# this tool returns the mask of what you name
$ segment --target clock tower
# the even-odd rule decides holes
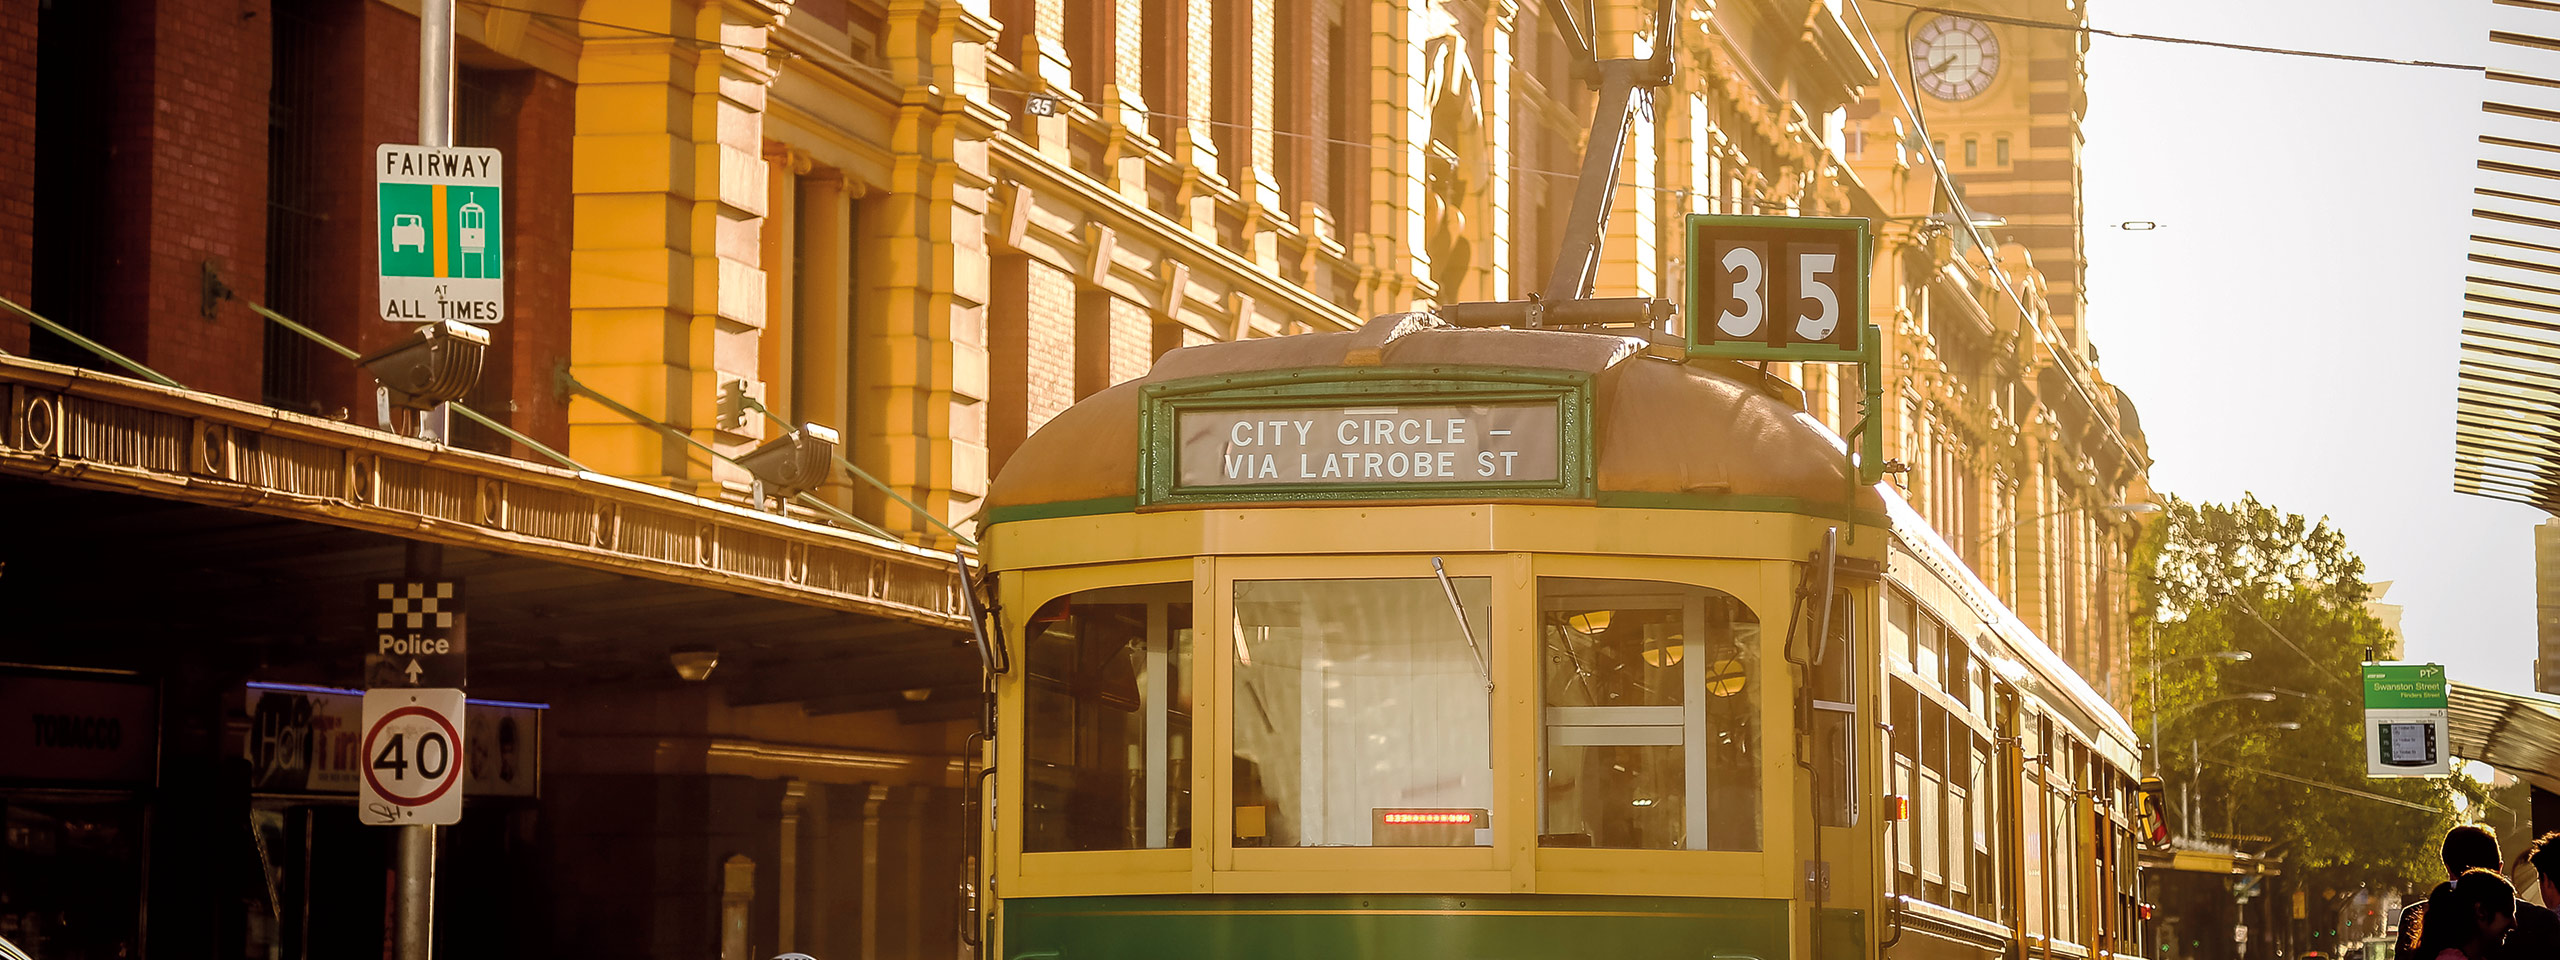
[[[1875,4],[1864,4],[1893,76],[1906,82],[1950,177],[1977,218],[2000,218],[2004,225],[1983,228],[1993,243],[2015,241],[2026,247],[2044,279],[2052,317],[2072,346],[2085,354],[2088,346],[2080,322],[2083,311],[2082,119],[2086,109],[2084,35],[2065,26],[2086,26],[2086,7],[2080,0],[1984,0],[1972,6],[1987,16],[1978,18]],[[1864,153],[1881,134],[1887,147],[1902,107],[1892,90],[1872,89],[1863,108]],[[1905,192],[1914,208],[1895,213],[1928,213],[1929,193],[1917,188]],[[1852,157],[1862,168],[1873,169],[1873,157]],[[2011,20],[2057,25],[2027,27]]]

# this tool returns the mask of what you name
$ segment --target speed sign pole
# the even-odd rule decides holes
[[[437,826],[407,823],[392,828],[399,831],[396,861],[396,960],[431,960],[433,927]],[[419,4],[420,28],[418,71],[419,89],[419,145],[431,147],[452,146],[454,88],[455,0],[424,0]],[[411,542],[406,572],[413,581],[433,580],[441,574],[441,545]],[[450,771],[452,792],[460,794],[459,771]],[[451,745],[458,761],[462,744],[457,739]],[[359,762],[371,764],[374,758],[368,757]]]

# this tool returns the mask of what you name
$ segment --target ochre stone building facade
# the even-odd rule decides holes
[[[416,139],[417,6],[409,0],[0,0],[0,294],[185,385],[132,389],[119,368],[0,309],[2,502],[42,511],[52,531],[121,530],[50,574],[26,525],[1,534],[0,661],[123,671],[170,690],[155,743],[192,767],[109,791],[128,812],[227,782],[248,681],[355,686],[348,648],[299,613],[367,575],[398,576],[406,544],[440,544],[480,592],[474,691],[551,703],[544,791],[470,843],[532,876],[596,878],[496,917],[485,953],[695,956],[722,949],[723,902],[745,912],[744,948],[907,958],[956,952],[956,841],[974,675],[948,570],[994,470],[1051,416],[1185,344],[1351,328],[1380,313],[1534,292],[1561,244],[1596,96],[1572,73],[1549,0],[475,0],[460,3],[456,143],[506,151],[509,312],[470,405],[584,469],[470,424],[447,451],[380,433],[368,374],[250,310],[257,303],[366,353],[406,332],[374,316],[372,150]],[[1681,297],[1685,213],[1868,216],[1878,235],[1870,320],[1885,332],[1885,409],[1862,411],[1855,367],[1782,369],[1835,432],[1880,417],[1896,482],[1981,577],[2116,703],[2128,701],[2125,566],[2148,461],[2134,408],[2103,379],[2084,322],[2079,184],[2082,49],[2074,31],[1940,18],[1874,2],[1680,1],[1668,32],[1652,24],[1653,0],[1603,0],[1595,27],[1605,56],[1673,46],[1679,75],[1632,123],[1596,293]],[[846,457],[880,486],[841,471],[817,495],[886,537],[817,512],[753,513],[735,456],[779,435],[776,419],[838,428]],[[169,887],[146,892],[155,953],[261,937],[256,920],[179,906]],[[160,437],[84,453],[27,432],[26,411],[75,395],[133,410],[97,436]],[[184,623],[223,642],[172,646],[181,613],[119,592],[144,575],[227,586],[226,619]],[[2069,26],[2086,14],[2062,0],[2002,0],[1986,10]],[[319,472],[308,491],[237,465],[290,454]],[[379,863],[315,832],[315,862],[359,874]],[[674,679],[668,658],[711,650],[723,664],[705,682]],[[244,788],[236,804],[320,823],[305,808]],[[0,801],[68,815],[0,772]],[[362,501],[378,478],[420,485],[414,500]],[[163,447],[205,438],[226,453],[185,464]],[[87,621],[75,602],[128,610],[131,629]],[[263,541],[220,533],[249,516],[278,525]],[[158,881],[194,863],[171,836]],[[186,503],[189,534],[150,511]]]

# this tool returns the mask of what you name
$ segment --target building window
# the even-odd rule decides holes
[[[1180,848],[1190,846],[1191,645],[1191,584],[1167,583],[1086,591],[1049,600],[1029,619],[1027,652],[1025,851],[1036,852]]]
[[[1964,166],[1969,168],[1977,166],[1979,162],[1979,140],[1970,137],[1965,139],[1963,144],[1964,150],[1963,162]]]
[[[1543,578],[1538,581],[1546,733],[1540,835],[1544,846],[1751,851],[1760,849],[1760,773],[1757,674],[1760,622],[1747,605],[1720,590],[1662,582]]]
[[[1865,144],[1865,135],[1863,129],[1858,127],[1851,127],[1844,130],[1843,143],[1843,148],[1846,155],[1852,158],[1857,158],[1863,155]]]
[[[1234,843],[1238,846],[1487,846],[1493,795],[1486,654],[1490,656],[1492,586],[1488,577],[1453,578],[1457,610],[1437,579],[1238,581],[1234,586]]]
[[[1996,140],[1994,152],[1996,165],[2004,167],[2008,166],[2011,162],[2009,138],[2003,137]]]

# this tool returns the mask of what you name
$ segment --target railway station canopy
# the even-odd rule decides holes
[[[2455,682],[2451,686],[2449,697],[2449,738],[2453,756],[2484,762],[2545,792],[2560,794],[2560,697],[2534,693],[2507,692]]]

